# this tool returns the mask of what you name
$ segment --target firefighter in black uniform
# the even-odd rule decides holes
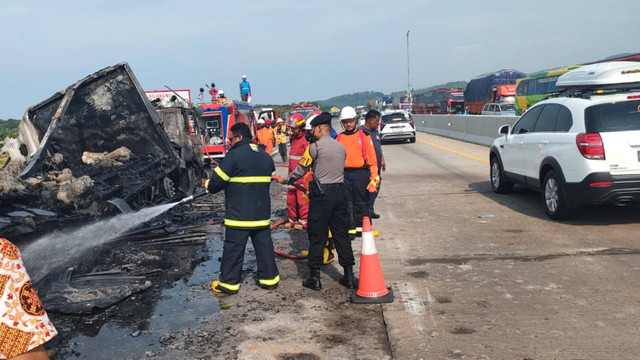
[[[356,288],[356,280],[353,274],[354,257],[351,242],[349,238],[349,218],[347,198],[348,190],[344,182],[344,164],[346,157],[346,151],[344,147],[330,136],[331,128],[331,114],[324,112],[311,121],[312,143],[302,157],[298,166],[287,178],[280,176],[278,182],[291,184],[304,175],[313,166],[314,177],[309,186],[309,197],[310,201],[308,217],[308,226],[309,246],[308,265],[310,269],[310,277],[303,281],[302,286],[319,291],[322,287],[320,279],[320,269],[323,264],[323,250],[328,238],[328,229],[330,229],[335,242],[340,264],[344,269],[344,276],[338,282],[348,288]]]
[[[216,292],[234,294],[238,292],[241,280],[242,267],[247,239],[251,237],[257,260],[257,284],[264,289],[275,289],[279,281],[279,275],[276,264],[270,226],[271,209],[270,204],[270,187],[271,177],[275,170],[274,162],[270,156],[251,142],[252,137],[249,127],[242,122],[231,126],[231,147],[220,165],[214,169],[214,173],[206,185],[208,192],[214,193],[225,189],[225,202],[226,210],[224,222],[226,229],[219,279],[213,282],[212,289]]]

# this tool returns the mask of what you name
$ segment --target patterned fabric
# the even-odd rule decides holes
[[[0,238],[0,359],[10,358],[24,353],[52,339],[58,333],[50,321],[33,285],[24,267],[17,247],[4,238]]]

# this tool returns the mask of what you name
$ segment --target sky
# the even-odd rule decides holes
[[[27,108],[102,68],[127,61],[144,90],[190,89],[195,102],[200,87],[213,82],[231,98],[239,99],[238,84],[245,73],[251,83],[253,104],[286,104],[308,100],[323,100],[334,96],[362,91],[379,91],[386,93],[407,89],[407,30],[409,34],[409,68],[411,88],[422,88],[452,81],[469,80],[483,73],[508,68],[530,72],[598,60],[614,54],[640,52],[640,22],[635,17],[640,11],[640,0],[554,0],[507,1],[495,0],[420,1],[336,0],[310,1],[275,0],[143,1],[98,0],[68,1],[0,1],[0,119],[21,118]]]

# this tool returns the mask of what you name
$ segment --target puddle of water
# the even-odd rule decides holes
[[[144,329],[123,326],[115,321],[111,321],[103,326],[95,337],[80,335],[70,339],[68,354],[55,359],[89,359],[101,360],[146,358],[145,352],[151,351],[156,354],[154,358],[176,359],[184,357],[184,350],[174,350],[162,344],[161,340],[169,333],[175,334],[187,330],[191,333],[198,329],[203,329],[211,333],[221,333],[220,314],[221,304],[210,288],[211,282],[218,278],[223,241],[220,234],[214,234],[213,240],[207,241],[207,249],[209,259],[199,264],[188,279],[178,281],[163,290]],[[243,265],[244,276],[252,277],[255,270],[255,252],[250,240],[248,242]],[[184,343],[184,336],[176,336],[176,343]],[[132,336],[135,332],[139,332],[139,336]]]
[[[153,313],[143,329],[124,327],[114,322],[107,323],[102,327],[97,335],[93,337],[82,335],[69,339],[69,348],[74,352],[63,359],[76,359],[80,358],[100,360],[114,359],[146,358],[145,351],[153,351],[158,357],[179,358],[185,353],[165,347],[161,343],[161,339],[169,333],[178,333],[187,329],[194,329],[206,326],[210,328],[212,324],[219,322],[220,314],[220,305],[218,300],[213,294],[210,288],[211,281],[216,279],[220,264],[218,260],[222,252],[222,241],[217,235],[214,240],[207,242],[207,248],[210,258],[198,265],[189,279],[175,282],[171,287],[163,289],[158,301],[153,309]],[[139,336],[132,336],[137,332]]]

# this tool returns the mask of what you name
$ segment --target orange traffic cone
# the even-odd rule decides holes
[[[362,247],[360,265],[359,282],[359,286],[357,290],[351,297],[351,302],[364,304],[381,303],[388,303],[393,302],[394,298],[392,289],[386,287],[376,247],[369,217],[363,217],[362,242]]]

